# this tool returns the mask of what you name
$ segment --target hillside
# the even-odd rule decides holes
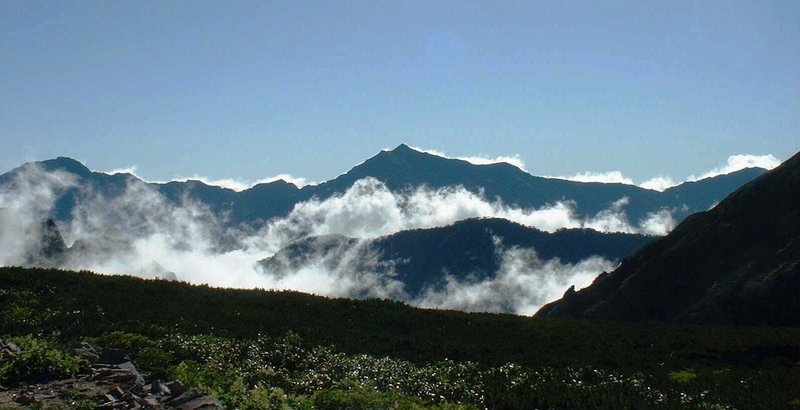
[[[535,319],[509,315],[479,314],[415,309],[392,301],[331,299],[292,292],[218,289],[173,282],[40,269],[0,268],[0,338],[18,343],[23,353],[13,353],[18,345],[4,345],[0,356],[17,364],[13,373],[0,365],[0,379],[5,387],[14,387],[19,380],[37,384],[56,377],[56,369],[68,375],[81,365],[69,352],[86,341],[99,348],[125,349],[147,380],[158,378],[180,381],[231,406],[253,408],[288,405],[303,408],[340,408],[361,403],[359,408],[383,408],[390,403],[417,403],[415,408],[521,408],[533,405],[542,408],[653,408],[666,409],[722,407],[791,409],[797,394],[800,329],[792,328],[737,328],[594,322],[562,319]],[[68,396],[74,402],[83,396],[75,390]],[[33,384],[31,392],[47,389]]]
[[[796,154],[780,166],[742,187],[711,210],[696,214],[687,219],[668,235],[647,246],[623,262],[617,270],[600,277],[589,287],[574,293],[568,293],[562,299],[542,308],[537,315],[541,317],[565,316],[569,317],[626,320],[656,320],[683,323],[703,323],[749,325],[787,325],[800,326],[800,248],[800,154]]]

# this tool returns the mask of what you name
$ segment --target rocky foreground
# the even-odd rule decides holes
[[[69,378],[56,380],[9,389],[0,386],[0,409],[25,408],[58,408],[135,409],[176,409],[185,410],[208,409],[224,409],[223,405],[215,398],[199,393],[196,389],[186,388],[181,382],[156,379],[147,380],[131,362],[131,358],[124,350],[108,348],[97,350],[89,344],[84,343],[81,348],[75,349],[74,354],[85,360],[86,365],[83,371]],[[23,355],[23,350],[14,343],[4,343],[0,340],[0,364],[15,355]]]

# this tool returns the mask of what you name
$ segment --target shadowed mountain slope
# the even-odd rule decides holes
[[[780,166],[739,189],[711,210],[690,216],[667,236],[652,243],[624,261],[616,271],[600,276],[591,286],[577,292],[568,292],[562,299],[542,308],[536,315],[623,320],[655,320],[686,323],[702,323],[748,325],[800,325],[800,200],[800,154],[796,154]]]
[[[281,275],[288,274],[308,265],[323,264],[328,269],[334,269],[348,259],[348,253],[355,251],[363,252],[355,260],[361,263],[366,260],[372,266],[351,266],[352,269],[394,270],[395,277],[405,285],[406,292],[415,297],[424,287],[437,285],[447,275],[460,279],[480,280],[493,277],[500,267],[502,250],[515,247],[535,249],[540,259],[545,260],[559,258],[562,262],[573,264],[592,256],[599,256],[609,260],[619,260],[631,254],[655,238],[641,235],[617,233],[602,233],[588,229],[566,229],[549,233],[497,218],[476,219],[461,221],[449,226],[437,228],[408,230],[376,239],[363,241],[338,235],[331,235],[303,238],[285,247],[274,256],[262,261],[262,265],[270,272]],[[365,258],[364,253],[371,253],[372,257]]]

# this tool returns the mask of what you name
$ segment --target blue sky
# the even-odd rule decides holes
[[[192,175],[250,180],[286,173],[317,181],[332,178],[380,150],[405,143],[458,156],[518,155],[534,175],[558,175],[617,170],[638,182],[662,173],[678,179],[717,167],[733,154],[772,154],[783,161],[800,148],[800,5],[797,1],[531,2],[349,2],[96,1],[52,2],[6,0],[0,8],[0,172],[26,161],[69,155],[100,171],[137,165],[137,174],[152,181]]]

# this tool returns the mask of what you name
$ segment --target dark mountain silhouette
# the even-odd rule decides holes
[[[711,210],[692,215],[668,235],[647,246],[626,260],[613,272],[599,276],[591,286],[577,292],[570,291],[561,299],[542,308],[536,315],[623,320],[654,320],[675,322],[746,325],[800,325],[800,195],[800,154],[796,154],[780,166],[739,189]]]
[[[619,260],[631,254],[655,238],[641,235],[616,233],[602,233],[587,229],[564,229],[551,234],[502,219],[492,218],[477,218],[461,221],[446,227],[409,230],[371,240],[361,241],[339,235],[331,235],[304,238],[287,246],[272,257],[262,261],[263,266],[272,273],[283,275],[291,273],[310,263],[321,263],[328,269],[334,269],[344,263],[352,263],[346,269],[385,271],[393,269],[397,279],[405,284],[405,289],[412,297],[425,287],[435,285],[447,274],[460,279],[480,280],[494,276],[500,266],[499,250],[515,247],[534,248],[541,259],[546,260],[557,258],[566,263],[575,263],[595,255],[611,260]]]
[[[193,181],[148,184],[176,204],[185,199],[201,202],[220,215],[226,215],[230,224],[247,224],[252,225],[288,214],[297,203],[316,197],[322,199],[345,192],[355,181],[372,176],[394,190],[424,186],[432,188],[462,186],[475,193],[483,193],[488,200],[500,199],[506,204],[526,208],[537,208],[563,200],[570,200],[576,202],[578,217],[592,216],[625,196],[630,200],[625,212],[634,224],[651,212],[657,212],[665,208],[674,210],[676,219],[681,220],[691,213],[707,209],[740,186],[763,173],[763,169],[753,168],[685,184],[660,192],[623,184],[585,183],[533,176],[507,163],[477,165],[461,160],[444,158],[414,150],[403,144],[390,151],[383,151],[335,179],[316,185],[300,188],[283,180],[257,185],[241,192]],[[90,193],[113,197],[122,193],[130,182],[139,180],[131,174],[110,175],[91,171],[79,162],[69,158],[59,158],[35,163],[47,171],[61,171],[75,175],[76,185],[60,195],[52,215],[57,221],[68,221],[77,203]],[[0,176],[0,187],[12,183],[14,176],[26,169],[25,165]]]

